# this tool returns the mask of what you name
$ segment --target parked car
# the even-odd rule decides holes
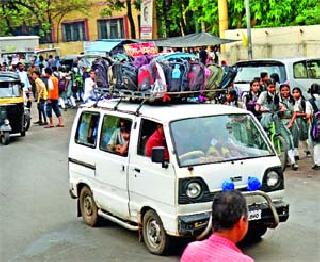
[[[188,237],[203,236],[210,231],[210,221],[212,200],[216,192],[234,188],[241,191],[247,198],[250,225],[248,234],[258,238],[266,232],[268,227],[275,228],[279,223],[287,220],[289,216],[289,205],[284,200],[284,178],[280,161],[261,126],[249,111],[224,105],[210,104],[192,104],[150,105],[108,100],[82,106],[78,109],[72,128],[69,147],[69,177],[71,197],[77,200],[78,216],[82,216],[85,223],[94,227],[100,217],[113,221],[131,230],[138,231],[143,237],[149,252],[156,254],[164,254],[169,247],[171,237]],[[152,147],[152,152],[150,157],[147,146],[150,137],[159,126],[163,128],[165,139],[163,146]],[[111,147],[114,140],[125,125],[125,121],[130,139],[123,137],[128,149],[123,151],[120,146]]]
[[[320,84],[320,58],[302,58],[290,58],[268,59],[257,59],[253,60],[239,61],[234,64],[237,69],[237,74],[234,80],[234,87],[238,90],[239,94],[241,94],[246,91],[249,91],[249,84],[251,80],[255,77],[260,77],[260,72],[267,72],[269,76],[275,73],[279,75],[280,84],[286,82],[284,81],[289,81],[291,87],[299,87],[303,92],[305,96],[309,97],[307,92],[311,85],[311,84],[316,83]]]

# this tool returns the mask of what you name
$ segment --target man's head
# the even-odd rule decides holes
[[[213,231],[216,233],[222,233],[225,235],[229,235],[236,242],[241,241],[247,233],[248,227],[248,220],[247,218],[248,214],[246,201],[243,195],[238,191],[227,191],[225,192],[220,192],[216,194],[213,200],[212,209],[212,219]]]
[[[20,72],[24,71],[24,67],[23,63],[19,62],[18,61],[17,67]]]
[[[90,77],[94,80],[96,77],[96,71],[92,70],[90,72]]]
[[[164,136],[164,132],[163,125],[161,124],[157,124],[156,129],[156,130],[160,135]]]
[[[49,68],[45,68],[44,72],[46,76],[46,77],[50,77],[52,74],[52,70]]]
[[[315,84],[312,84],[308,92],[312,95],[316,94],[320,95],[320,85],[316,84],[318,83],[313,83]]]
[[[268,75],[268,73],[266,72],[261,72],[260,75],[261,81],[264,82],[269,78]]]
[[[34,80],[40,77],[40,75],[41,75],[39,71],[35,70],[34,72],[33,70],[32,77]]]

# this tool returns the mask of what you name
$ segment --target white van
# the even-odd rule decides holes
[[[279,77],[280,84],[289,81],[291,88],[298,87],[302,90],[303,94],[307,97],[309,97],[307,92],[311,85],[314,83],[320,84],[320,58],[311,58],[302,57],[298,58],[290,58],[268,59],[261,59],[247,60],[239,61],[234,64],[237,69],[237,73],[234,82],[234,86],[239,90],[239,94],[241,94],[245,91],[249,91],[250,87],[249,86],[250,81],[255,77],[260,77],[260,72],[267,72],[269,76],[276,73]]]
[[[101,101],[95,106],[86,105],[78,109],[72,129],[69,148],[69,161],[70,193],[72,198],[77,199],[78,215],[83,217],[84,222],[91,226],[96,226],[99,217],[103,217],[119,224],[131,230],[139,231],[151,253],[164,254],[170,245],[170,237],[193,237],[201,235],[205,229],[209,229],[209,221],[213,196],[216,192],[234,188],[244,193],[248,203],[250,226],[249,234],[259,238],[265,233],[268,227],[276,227],[279,223],[287,220],[289,216],[289,205],[283,201],[284,191],[284,179],[280,161],[261,126],[247,110],[222,105],[202,104],[151,105],[114,101]],[[112,142],[122,129],[124,121],[129,128],[130,137],[127,151],[119,154],[111,146]],[[158,126],[163,127],[165,138],[163,145],[153,146],[151,157],[146,155],[150,138]]]

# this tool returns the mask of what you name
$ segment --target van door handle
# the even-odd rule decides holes
[[[134,172],[135,171],[138,173],[140,173],[140,169],[136,168],[134,168]]]

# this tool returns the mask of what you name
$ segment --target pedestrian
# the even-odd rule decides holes
[[[55,61],[52,55],[49,55],[48,64],[48,66],[51,70],[55,65]]]
[[[310,125],[309,138],[309,142],[312,148],[313,158],[314,164],[312,168],[312,169],[316,170],[320,170],[320,85],[316,84],[312,84],[310,89],[309,92],[310,93],[312,98],[306,102],[306,110],[307,116],[309,120]]]
[[[298,149],[299,145],[299,131],[297,123],[294,120],[294,100],[291,94],[290,88],[290,84],[285,83],[281,85],[280,86],[280,102],[284,105],[286,109],[282,112],[281,111],[280,117],[281,121],[286,128],[291,132],[294,149],[295,153],[294,153],[296,161],[298,159],[299,159]]]
[[[299,140],[303,146],[304,149],[307,157],[311,155],[310,149],[309,148],[308,137],[308,133],[309,129],[308,124],[306,110],[306,102],[305,98],[302,94],[302,92],[300,88],[296,87],[292,89],[292,94],[294,101],[294,116],[293,120],[297,123],[299,130]]]
[[[27,72],[25,71],[25,67],[23,63],[22,62],[18,62],[17,65],[17,71],[19,75],[20,80],[23,85],[23,90],[24,98],[28,106],[31,102],[30,98],[31,99],[29,95],[31,90],[32,90],[32,87],[29,80]]]
[[[96,86],[96,72],[93,70],[91,70],[89,75],[90,76],[86,78],[84,83],[84,93],[83,97],[84,103],[88,102],[91,96],[92,98],[93,94],[93,91]]]
[[[201,62],[205,65],[206,64],[206,60],[208,56],[207,51],[206,53],[205,47],[201,47],[201,49],[199,53],[199,58]]]
[[[38,111],[38,115],[39,117],[37,122],[34,122],[34,124],[45,125],[47,125],[45,110],[45,104],[47,99],[48,93],[47,91],[44,83],[40,77],[41,75],[39,71],[37,70],[32,73],[32,77],[35,82],[36,88],[36,93],[37,97],[36,98]]]
[[[248,110],[252,112],[255,117],[259,120],[261,119],[261,112],[258,112],[256,109],[257,102],[260,94],[261,93],[260,88],[260,79],[258,78],[254,78],[250,83],[250,89],[249,93],[245,94],[243,97],[243,107]]]
[[[234,107],[238,107],[238,95],[236,90],[235,89],[231,89],[227,91],[226,96],[226,100],[225,105],[233,106]]]
[[[181,262],[214,262],[253,262],[253,259],[242,253],[242,251],[236,247],[236,243],[242,240],[245,236],[248,230],[248,213],[246,201],[243,195],[237,191],[226,191],[215,194],[212,205],[212,218],[213,233],[208,239],[201,241],[196,241],[188,244],[187,248],[185,249],[181,258]]]
[[[52,116],[52,109],[58,119],[58,123],[57,127],[64,127],[63,121],[59,107],[58,103],[59,97],[58,78],[52,75],[52,70],[49,68],[45,68],[44,73],[45,71],[45,75],[48,79],[48,88],[49,90],[48,95],[48,99],[46,105],[47,116],[49,119],[49,124],[44,127],[46,128],[50,128],[54,127]]]
[[[287,109],[280,101],[280,96],[276,92],[276,88],[275,83],[273,79],[266,80],[267,91],[264,91],[261,93],[257,102],[256,110],[262,112],[261,123],[265,130],[268,131],[271,124],[274,123],[276,128],[276,133],[280,134],[285,140],[288,147],[288,155],[291,166],[293,170],[298,170],[298,165],[296,164],[294,147],[293,138],[291,133],[287,126],[286,127],[279,118],[279,114]]]
[[[268,74],[267,72],[261,72],[260,75],[260,81],[261,91],[266,91],[267,88],[266,81],[269,79]]]

